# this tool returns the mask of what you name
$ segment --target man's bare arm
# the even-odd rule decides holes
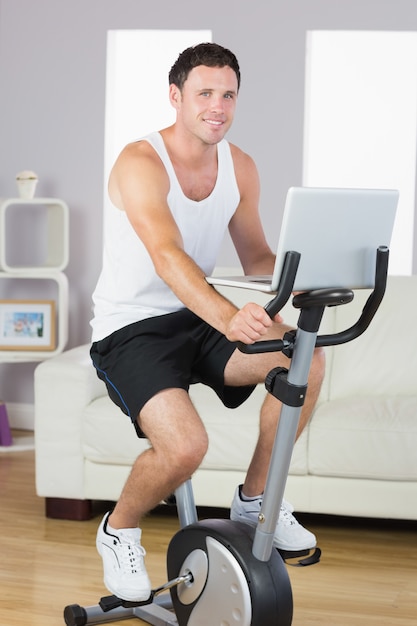
[[[241,196],[240,203],[229,225],[229,230],[245,274],[272,274],[275,261],[275,256],[272,252],[266,240],[259,214],[259,203],[260,189],[258,173],[252,158],[233,145],[232,152],[234,160],[236,176]]]

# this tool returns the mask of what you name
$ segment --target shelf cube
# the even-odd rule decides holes
[[[67,266],[69,258],[69,217],[68,206],[62,200],[53,198],[37,198],[31,199],[11,198],[0,201],[0,269],[7,273],[19,274],[31,271],[53,270],[62,271]]]

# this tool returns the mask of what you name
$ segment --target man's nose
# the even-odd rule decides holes
[[[211,110],[214,112],[222,112],[224,107],[224,101],[223,97],[219,95],[220,96],[213,96],[212,100],[211,101]]]

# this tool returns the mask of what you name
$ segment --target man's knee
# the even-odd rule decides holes
[[[171,472],[175,473],[179,480],[183,481],[190,477],[198,468],[203,460],[208,448],[208,438],[207,433],[200,429],[196,431],[188,433],[179,439],[170,441],[167,448],[163,453],[164,457],[170,468]]]

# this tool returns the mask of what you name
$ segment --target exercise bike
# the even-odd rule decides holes
[[[273,546],[273,537],[283,497],[300,414],[307,392],[307,381],[315,347],[338,345],[355,339],[367,329],[383,298],[386,286],[389,250],[386,246],[380,246],[376,251],[374,287],[357,322],[346,330],[330,335],[317,335],[325,308],[343,305],[352,301],[354,295],[353,290],[342,288],[312,290],[294,295],[292,303],[299,312],[297,328],[284,336],[282,340],[261,341],[251,345],[240,344],[239,349],[248,354],[281,351],[291,359],[289,369],[275,368],[266,377],[265,384],[267,391],[283,402],[261,510],[256,530],[241,522],[215,519],[198,521],[190,479],[174,492],[181,527],[169,544],[167,555],[167,571],[169,582],[153,590],[148,601],[140,603],[124,601],[115,596],[104,596],[97,605],[85,608],[73,603],[64,608],[64,618],[67,626],[82,626],[105,623],[135,617],[155,626],[291,626],[293,614],[293,600],[290,582],[283,556]],[[277,314],[291,297],[300,259],[299,252],[291,251],[286,253],[276,296],[264,307],[271,317]],[[314,556],[317,561],[321,552],[318,548]]]

